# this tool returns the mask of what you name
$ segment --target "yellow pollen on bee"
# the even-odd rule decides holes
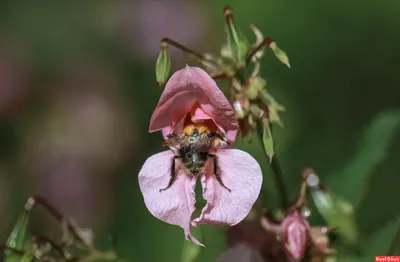
[[[203,133],[207,133],[211,132],[209,128],[206,125],[202,124],[192,124],[185,126],[185,127],[183,131],[186,135],[191,135],[195,129],[197,129],[201,135]]]

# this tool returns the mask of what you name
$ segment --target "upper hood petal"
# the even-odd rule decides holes
[[[226,130],[238,130],[238,123],[232,107],[227,99],[214,80],[202,69],[198,67],[193,67],[188,66],[175,72],[168,81],[150,121],[149,132],[154,132],[167,127],[173,128],[181,119],[187,115],[195,104],[199,103],[200,107],[206,114],[214,119],[216,123]]]

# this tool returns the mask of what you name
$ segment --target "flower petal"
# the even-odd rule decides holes
[[[221,180],[227,187],[231,189],[231,192],[221,186],[211,171],[201,177],[203,189],[203,196],[207,203],[203,209],[200,217],[193,220],[192,225],[195,226],[206,223],[215,224],[224,224],[232,226],[237,224],[247,216],[258,197],[261,189],[262,181],[262,171],[257,161],[252,156],[245,152],[237,149],[227,149],[217,151],[217,157]],[[213,167],[208,169],[212,171]]]
[[[139,183],[140,189],[143,195],[145,204],[151,214],[157,218],[170,224],[177,225],[183,228],[186,239],[194,242],[195,244],[203,246],[200,242],[191,235],[190,230],[190,222],[192,214],[195,209],[195,197],[194,188],[198,177],[185,174],[179,167],[180,163],[176,161],[177,178],[170,188],[161,192],[159,190],[166,187],[170,178],[170,172],[172,159],[174,155],[172,151],[168,150],[154,155],[147,159],[139,173]]]
[[[206,125],[215,127],[215,130],[219,130],[221,134],[223,134],[228,141],[229,141],[230,145],[234,145],[233,144],[236,139],[238,131],[238,129],[231,130],[225,131],[225,129],[219,125],[218,124],[212,117],[208,115],[199,107],[194,106],[191,113],[192,115],[190,120],[194,123],[203,123],[205,119],[212,122],[211,126],[207,124]],[[185,117],[172,127],[170,126],[161,129],[164,139],[167,139],[168,134],[170,134],[174,132],[179,134],[183,132],[184,127],[185,123]],[[221,146],[217,145],[216,148],[225,148],[227,147],[226,143],[221,142]]]
[[[236,139],[237,133],[238,133],[238,129],[231,130],[227,130],[227,131],[221,126],[218,123],[214,118],[208,115],[200,108],[196,108],[191,118],[192,122],[196,123],[196,121],[210,119],[208,120],[212,120],[215,125],[216,125],[218,129],[226,138],[231,144],[232,145]]]
[[[149,132],[154,132],[167,127],[171,127],[177,124],[192,108],[198,102],[205,113],[211,117],[221,126],[226,130],[234,130],[238,129],[238,123],[232,107],[227,99],[214,80],[201,68],[188,66],[175,72],[168,81],[150,121]]]

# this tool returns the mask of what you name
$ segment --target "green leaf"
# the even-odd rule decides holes
[[[6,246],[12,248],[20,250],[25,250],[28,238],[27,229],[30,216],[30,212],[28,211],[24,211],[19,217],[13,229],[6,242]],[[21,255],[11,251],[7,250],[5,250],[4,255],[4,260],[7,262],[18,261],[21,259]]]
[[[380,114],[374,119],[363,135],[357,152],[349,162],[340,170],[329,176],[332,178],[329,184],[330,188],[336,192],[340,192],[346,199],[353,203],[359,203],[363,192],[366,187],[369,179],[375,168],[387,158],[387,151],[396,133],[396,131],[400,126],[400,110],[394,111],[387,111]]]
[[[399,222],[395,221],[394,222],[387,224],[385,227],[371,235],[370,237],[364,240],[361,244],[361,252],[363,257],[363,261],[367,261],[367,258],[370,258],[374,256],[382,255],[388,255],[387,253],[389,249],[390,244],[394,237],[396,228]]]
[[[338,233],[342,238],[344,242],[353,245],[357,244],[359,236],[358,235],[358,228],[355,220],[355,216],[353,208],[351,204],[341,197],[327,190],[323,189],[319,183],[319,179],[317,175],[312,173],[308,176],[307,181],[308,185],[311,189],[311,194],[315,204],[318,210],[323,217],[329,225],[329,226],[336,227]]]
[[[31,262],[34,258],[34,254],[30,252],[27,252],[27,253],[23,255],[20,261],[21,262]]]
[[[265,151],[268,157],[269,157],[270,163],[272,162],[272,159],[275,153],[274,148],[274,143],[270,127],[270,122],[267,120],[263,120],[263,143]]]
[[[171,68],[171,61],[168,52],[168,44],[164,42],[161,42],[160,51],[156,64],[156,77],[157,81],[161,87],[165,82],[166,82],[169,76]]]
[[[204,248],[204,247],[199,246],[190,241],[184,240],[184,241],[181,254],[181,262],[195,262],[198,260],[199,256]],[[205,241],[203,239],[203,233],[201,228],[199,227],[193,227],[191,230],[199,241],[201,242]]]
[[[313,190],[312,195],[315,203],[319,211],[324,218],[330,226],[338,227],[337,231],[345,241],[351,244],[356,244],[358,240],[358,235],[357,228],[355,220],[354,212],[352,210],[352,206],[342,198],[338,196],[328,192],[321,190]]]

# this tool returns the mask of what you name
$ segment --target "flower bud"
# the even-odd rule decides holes
[[[279,125],[280,127],[284,127],[283,123],[280,117],[279,112],[283,112],[285,111],[285,107],[278,103],[272,95],[264,88],[264,89],[260,91],[259,99],[268,107],[268,118],[271,124],[275,123]]]
[[[156,64],[156,77],[157,81],[159,84],[159,86],[162,86],[167,80],[169,76],[171,67],[171,63],[170,58],[168,54],[168,44],[162,41],[160,45],[160,51]]]
[[[321,253],[326,254],[330,254],[335,252],[335,250],[330,248],[330,241],[328,235],[327,235],[330,231],[330,229],[326,227],[312,227],[310,230],[310,236],[314,246]]]
[[[248,53],[249,45],[248,41],[241,32],[237,29],[233,19],[233,16],[231,7],[226,6],[224,12],[226,19],[229,51],[223,52],[231,55],[238,68],[244,68],[246,64],[246,58]]]
[[[260,119],[262,119],[264,114],[264,110],[263,110],[256,104],[251,104],[250,107],[250,112],[254,115],[257,120]]]
[[[241,119],[245,117],[249,111],[249,102],[248,100],[243,98],[239,98],[239,99],[234,100],[232,104],[235,111],[236,117],[239,119]]]
[[[8,247],[20,250],[25,250],[26,246],[28,242],[28,233],[27,229],[30,216],[30,212],[28,211],[23,211],[19,217],[12,231],[7,240],[6,245]],[[4,254],[4,261],[10,261],[14,260],[18,261],[20,259],[20,255],[5,249]]]
[[[270,163],[272,162],[272,159],[274,155],[274,143],[270,127],[270,123],[268,119],[264,119],[263,121],[262,119],[263,125],[263,143],[265,151],[268,157],[269,157]]]
[[[296,260],[300,260],[303,259],[304,255],[309,239],[310,226],[308,222],[300,213],[296,211],[290,214],[284,219],[282,223],[282,227],[286,235],[286,239],[285,244],[286,251],[289,257]]]
[[[289,59],[286,53],[278,47],[275,41],[272,41],[269,45],[274,54],[278,59],[279,60],[288,67],[290,68]]]
[[[250,77],[249,80],[247,92],[247,97],[252,100],[254,100],[258,98],[261,91],[262,90],[263,90],[266,85],[266,81],[262,78],[258,76],[254,76],[256,77]]]

